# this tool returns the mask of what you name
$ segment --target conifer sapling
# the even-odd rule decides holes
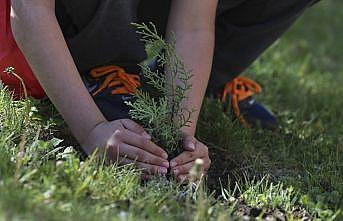
[[[135,101],[127,103],[131,107],[129,113],[131,117],[142,125],[152,135],[152,140],[166,150],[171,157],[173,157],[182,152],[182,134],[181,129],[188,126],[191,122],[190,120],[194,109],[190,110],[183,107],[186,97],[187,91],[191,89],[190,80],[192,76],[190,71],[187,70],[182,60],[177,54],[175,48],[175,37],[170,41],[166,41],[159,35],[155,26],[151,23],[148,25],[144,24],[133,24],[137,29],[137,33],[141,35],[141,40],[145,43],[148,56],[148,60],[140,64],[143,76],[143,87],[139,89],[135,95]],[[157,68],[153,68],[148,63],[155,59]]]

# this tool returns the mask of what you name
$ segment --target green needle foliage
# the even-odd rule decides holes
[[[136,99],[134,103],[128,103],[131,107],[130,116],[135,120],[142,124],[152,135],[153,141],[165,148],[168,153],[174,155],[181,151],[180,142],[182,138],[181,128],[189,126],[191,117],[194,110],[185,109],[183,105],[186,99],[187,91],[191,89],[190,80],[192,76],[189,70],[187,70],[183,62],[176,52],[175,47],[175,38],[168,42],[163,39],[158,33],[155,26],[151,23],[148,25],[144,24],[133,24],[137,29],[137,33],[141,35],[141,40],[145,43],[150,59],[155,59],[157,62],[157,70],[153,70],[149,65],[149,62],[144,62],[140,64],[147,86],[139,90],[135,95]]]

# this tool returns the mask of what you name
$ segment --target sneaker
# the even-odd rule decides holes
[[[88,73],[82,76],[85,85],[97,105],[107,120],[111,121],[121,119],[130,118],[129,113],[130,109],[126,102],[134,102],[135,98],[134,94],[137,92],[138,88],[145,89],[146,85],[144,76],[141,69],[136,65],[126,65],[125,68],[119,66],[113,65],[98,67],[93,69]],[[156,59],[153,59],[147,64],[151,70],[155,70],[158,68]],[[127,72],[128,69],[130,73]]]
[[[262,105],[256,102],[252,95],[261,93],[262,89],[260,85],[254,81],[248,78],[240,76],[225,84],[224,88],[221,94],[221,99],[223,103],[228,101],[232,113],[237,117],[242,125],[247,128],[256,127],[259,125],[263,128],[266,129],[276,130],[278,128],[278,124],[276,118],[273,113],[266,108]]]
[[[121,119],[129,118],[129,107],[126,103],[134,100],[134,95],[139,87],[141,86],[139,74],[131,74],[126,72],[124,68],[117,66],[112,65],[110,66],[105,66],[92,69],[86,76],[83,76],[83,80],[86,87],[97,105],[107,120],[111,121]]]

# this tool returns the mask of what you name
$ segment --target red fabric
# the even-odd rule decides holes
[[[7,67],[14,67],[16,74],[20,76],[23,80],[27,89],[28,95],[38,99],[44,98],[45,94],[37,79],[35,77],[27,62],[22,53],[18,47],[13,37],[10,22],[10,15],[11,7],[10,0],[0,0],[0,80],[8,87],[10,91],[12,91],[15,99],[23,98],[24,94],[22,85],[19,79],[11,75],[7,74],[3,72]]]

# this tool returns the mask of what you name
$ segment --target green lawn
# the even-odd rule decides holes
[[[222,113],[222,106],[216,101],[206,100],[202,113],[197,133],[199,138],[209,146],[212,154],[213,165],[207,180],[197,185],[181,186],[174,182],[161,177],[146,183],[141,183],[138,171],[131,167],[105,166],[95,158],[85,159],[69,146],[75,144],[57,112],[46,102],[31,101],[14,102],[2,87],[0,94],[0,220],[240,220],[248,216],[258,219],[283,220],[300,220],[306,217],[310,220],[343,220],[343,116],[342,112],[343,102],[342,96],[343,92],[343,58],[343,2],[339,0],[323,1],[308,11],[287,34],[261,57],[245,74],[258,81],[264,87],[264,93],[257,98],[277,114],[283,129],[278,133],[258,130],[244,130],[226,114]]]

